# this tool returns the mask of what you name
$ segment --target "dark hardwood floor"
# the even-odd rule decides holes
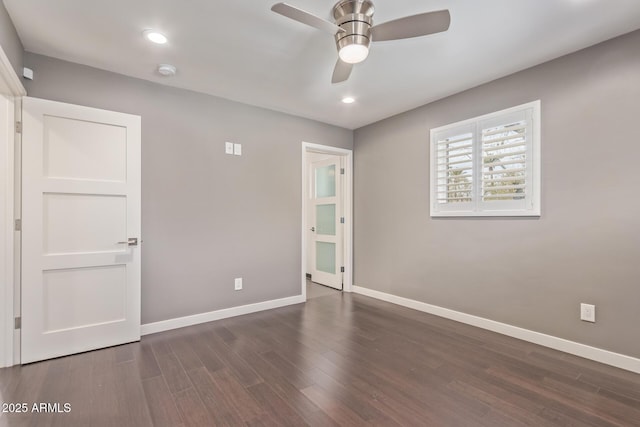
[[[0,370],[0,400],[4,403],[35,403],[70,403],[70,413],[0,414],[0,425],[7,426],[336,426],[376,425],[381,426],[640,426],[640,375],[635,374],[447,320],[360,296],[334,292],[311,299],[307,303],[143,337],[141,342],[18,367]]]

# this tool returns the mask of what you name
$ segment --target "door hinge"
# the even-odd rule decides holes
[[[14,230],[17,231],[21,231],[21,219],[15,219],[14,224]]]
[[[19,134],[23,133],[22,132],[22,122],[20,121],[16,121],[15,124],[15,132]]]
[[[340,271],[343,273],[345,272],[345,267],[341,267]]]
[[[15,317],[14,320],[14,329],[21,329],[21,317]]]
[[[345,223],[345,218],[343,217],[340,218],[340,223],[343,224]]]
[[[340,169],[340,174],[343,175],[345,174],[345,169],[343,168]]]

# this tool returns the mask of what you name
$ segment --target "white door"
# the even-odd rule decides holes
[[[141,118],[137,116],[33,98],[24,98],[23,108],[22,157],[22,296],[21,362],[25,363],[140,340],[140,265],[141,209]]]
[[[342,239],[341,206],[342,194],[340,157],[334,156],[330,159],[315,162],[311,164],[311,181],[312,237],[312,281],[321,284],[342,290],[342,250],[343,243]]]

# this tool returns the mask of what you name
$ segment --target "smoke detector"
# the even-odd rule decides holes
[[[168,77],[173,76],[176,74],[177,70],[175,66],[168,64],[160,64],[157,69],[157,72],[161,75],[165,77]]]

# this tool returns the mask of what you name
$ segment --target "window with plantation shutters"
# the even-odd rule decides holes
[[[473,194],[473,157],[474,146],[473,133],[462,129],[455,129],[455,132],[441,134],[437,141],[435,153],[436,161],[436,196],[438,204],[467,204],[472,202]]]
[[[531,103],[441,127],[431,130],[431,216],[540,216],[540,163],[539,159],[540,145],[540,100]]]

